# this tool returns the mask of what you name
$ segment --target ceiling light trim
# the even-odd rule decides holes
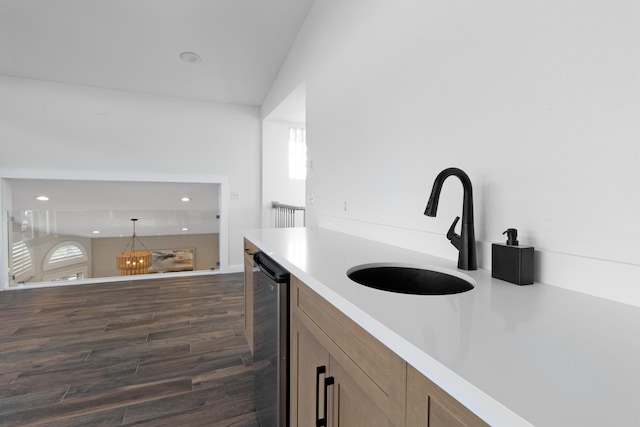
[[[180,58],[183,62],[191,64],[199,63],[202,61],[201,57],[197,54],[193,52],[190,52],[186,51],[179,54]]]

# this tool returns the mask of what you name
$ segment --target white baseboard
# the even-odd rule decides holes
[[[223,274],[230,273],[239,273],[244,271],[244,265],[230,265],[223,271],[222,272]]]

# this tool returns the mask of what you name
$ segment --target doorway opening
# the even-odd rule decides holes
[[[306,180],[307,170],[306,143],[306,86],[302,84],[297,88],[283,101],[263,120],[262,159],[262,226],[267,228],[272,227],[285,227],[304,226],[304,218],[306,202]]]

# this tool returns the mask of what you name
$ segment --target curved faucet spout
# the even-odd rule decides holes
[[[438,174],[434,182],[431,194],[428,201],[424,214],[432,217],[436,217],[440,194],[444,181],[450,176],[455,176],[459,178],[463,186],[463,205],[461,235],[456,234],[454,229],[460,217],[456,217],[446,236],[459,251],[458,268],[466,270],[476,270],[477,268],[474,226],[472,185],[467,173],[458,168],[447,168]]]

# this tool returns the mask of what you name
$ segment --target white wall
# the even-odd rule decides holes
[[[434,177],[444,168],[457,165],[469,174],[474,185],[476,236],[479,242],[481,267],[490,268],[490,243],[503,240],[502,232],[509,227],[519,228],[520,243],[536,246],[536,280],[640,306],[640,249],[636,224],[640,214],[640,168],[636,165],[640,154],[640,54],[640,10],[634,1],[562,1],[514,2],[505,0],[453,1],[317,0],[261,110],[264,117],[301,82],[306,83],[308,151],[313,168],[308,177],[307,194],[315,200],[308,208],[308,224],[337,229],[455,259],[456,253],[443,236],[455,216],[461,213],[461,185],[452,178],[444,186],[437,219],[422,216]],[[343,201],[349,200],[349,215],[342,214]]]
[[[219,235],[215,233],[207,233],[204,234],[168,235],[160,236],[144,236],[140,240],[149,251],[173,249],[193,249],[193,271],[211,270],[217,268],[216,264],[219,260]],[[130,237],[116,238],[96,238],[90,239],[91,255],[92,278],[115,277],[121,275],[115,263],[116,256],[122,252]]]
[[[232,269],[242,265],[242,229],[260,227],[260,112],[258,107],[221,104],[100,89],[0,76],[0,177],[53,178],[57,179],[122,180],[191,182],[218,182],[221,176],[228,186],[228,191],[238,193],[239,199],[228,200],[228,226],[229,264]]]
[[[274,220],[271,207],[271,202],[276,201],[287,205],[305,206],[305,181],[289,178],[288,148],[289,144],[289,127],[299,127],[304,128],[305,124],[267,120],[263,120],[262,159],[262,211],[262,227],[274,227]]]

